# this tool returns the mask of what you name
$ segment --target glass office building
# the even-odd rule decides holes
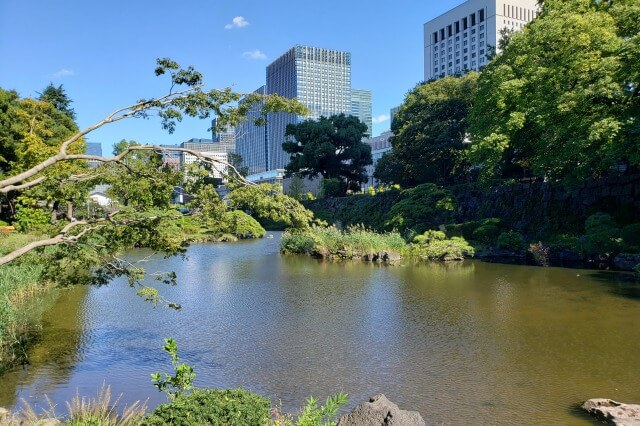
[[[360,121],[367,125],[367,131],[364,137],[366,138],[370,138],[372,134],[372,105],[371,92],[366,90],[352,89],[351,92],[351,114],[359,118]]]

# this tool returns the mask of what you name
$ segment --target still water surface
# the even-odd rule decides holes
[[[162,353],[163,337],[175,337],[182,359],[195,367],[198,387],[246,387],[280,402],[288,412],[299,408],[310,394],[323,398],[342,390],[349,393],[353,405],[380,391],[404,408],[415,409],[434,424],[590,424],[590,420],[580,414],[573,404],[591,397],[607,397],[629,402],[640,402],[640,288],[630,275],[593,271],[492,264],[470,261],[454,265],[429,264],[382,267],[359,263],[325,263],[304,257],[279,255],[277,238],[231,244],[192,245],[186,259],[155,259],[146,265],[148,270],[175,270],[180,278],[178,287],[161,287],[163,296],[184,306],[180,312],[144,303],[122,280],[103,287],[88,287],[67,289],[47,315],[42,341],[31,350],[32,364],[0,376],[0,406],[18,405],[21,399],[43,406],[45,393],[64,411],[64,402],[75,394],[94,395],[99,384],[106,380],[115,394],[123,393],[121,403],[148,399],[151,407],[166,400],[150,383],[150,372],[170,370],[167,354]]]

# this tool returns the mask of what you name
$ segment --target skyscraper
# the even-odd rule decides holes
[[[351,89],[351,115],[358,117],[360,121],[367,125],[367,131],[364,137],[367,138],[371,137],[373,129],[372,128],[373,121],[372,120],[372,111],[371,92],[366,90]]]
[[[445,76],[458,74],[471,70],[479,70],[487,64],[487,56],[490,52],[489,49],[497,48],[503,29],[514,31],[520,30],[540,13],[536,0],[469,0],[460,5],[424,24],[424,79],[429,80]]]
[[[269,123],[259,126],[255,125],[255,120],[261,118],[261,110],[264,104],[260,102],[253,105],[248,113],[245,121],[240,122],[236,128],[236,153],[242,157],[244,166],[248,167],[248,173],[251,175],[266,172],[269,166],[268,131]],[[262,95],[266,94],[266,86],[263,85],[254,92]]]
[[[228,125],[221,129],[217,129],[217,118],[213,118],[211,126],[212,136],[212,141],[220,143],[221,146],[225,148],[228,153],[232,153],[235,152],[236,136],[235,127]]]
[[[283,113],[271,113],[267,115],[268,127],[268,170],[284,168],[289,161],[289,155],[283,151],[282,144],[285,140],[285,132],[287,124],[294,124],[305,118],[317,118],[342,113],[351,114],[351,56],[348,52],[305,46],[295,46],[268,66],[266,72],[266,94],[278,94],[288,98],[296,98],[310,110],[310,117],[299,117],[293,114]]]

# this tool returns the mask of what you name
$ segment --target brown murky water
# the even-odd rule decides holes
[[[148,399],[151,406],[166,400],[151,384],[149,374],[155,371],[169,371],[168,357],[161,351],[164,336],[176,338],[183,360],[195,366],[197,386],[224,387],[244,386],[280,402],[286,410],[295,411],[310,394],[323,398],[339,391],[349,392],[353,404],[381,391],[402,407],[416,409],[434,424],[591,424],[573,405],[591,397],[607,397],[629,402],[640,402],[640,286],[630,274],[468,262],[457,265],[378,267],[361,263],[329,264],[307,258],[279,255],[277,238],[233,244],[194,245],[189,250],[188,259],[155,260],[146,265],[149,270],[176,270],[180,285],[161,289],[164,296],[183,305],[180,312],[144,304],[123,281],[101,287],[67,289],[47,316],[42,342],[32,348],[32,364],[0,376],[0,406],[19,405],[20,398],[43,406],[45,393],[60,407],[77,392],[92,396],[103,381],[110,383],[115,394],[123,393],[121,403]]]

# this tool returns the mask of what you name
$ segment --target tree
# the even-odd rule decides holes
[[[368,127],[356,117],[341,114],[328,117],[320,117],[319,121],[306,120],[298,124],[291,124],[287,126],[285,135],[294,138],[282,144],[284,151],[291,154],[290,162],[285,168],[287,175],[298,174],[303,177],[313,177],[319,174],[326,179],[332,179],[336,178],[345,181],[347,189],[359,190],[359,185],[367,180],[365,166],[372,164],[371,147],[361,141]]]
[[[384,184],[406,183],[405,176],[405,164],[400,161],[396,155],[393,155],[393,152],[387,152],[376,162],[373,177]]]
[[[423,183],[447,183],[455,181],[457,177],[466,173],[467,164],[465,158],[467,126],[467,116],[472,106],[477,85],[478,74],[473,71],[461,77],[446,77],[438,80],[420,84],[407,94],[405,101],[398,112],[392,125],[393,136],[390,140],[393,150],[377,169],[382,181],[396,183],[406,186],[413,186]]]
[[[68,116],[73,120],[75,120],[75,111],[70,106],[72,102],[70,98],[68,97],[62,84],[56,88],[51,82],[39,95],[38,100],[46,102],[54,106],[54,108]]]
[[[88,128],[75,131],[58,140],[48,139],[37,140],[39,129],[49,132],[49,126],[41,125],[35,113],[46,107],[54,109],[50,104],[27,99],[26,115],[20,110],[13,111],[11,105],[15,104],[17,96],[11,92],[0,95],[0,107],[6,107],[14,113],[30,119],[25,123],[35,123],[27,134],[39,147],[47,149],[46,154],[34,151],[31,139],[26,144],[22,161],[4,161],[4,174],[0,176],[0,193],[6,196],[18,191],[36,191],[49,183],[79,184],[109,183],[115,168],[119,176],[127,175],[147,179],[150,183],[152,192],[157,191],[156,184],[161,183],[160,188],[168,189],[158,162],[142,159],[146,154],[155,159],[168,148],[124,143],[113,157],[103,157],[77,153],[75,149],[85,135],[105,125],[129,118],[147,118],[152,114],[158,114],[165,130],[172,132],[184,114],[205,120],[213,111],[223,123],[237,124],[254,104],[261,102],[263,114],[274,111],[284,111],[296,114],[307,114],[306,108],[297,102],[276,95],[238,94],[228,88],[220,90],[204,90],[203,76],[192,67],[182,68],[175,62],[168,59],[158,59],[155,72],[157,76],[168,75],[170,82],[169,92],[159,97],[141,100],[131,105],[117,110]],[[105,215],[86,214],[82,217],[52,227],[47,235],[0,257],[0,265],[13,261],[30,252],[49,246],[58,246],[51,264],[61,266],[57,271],[92,270],[98,265],[97,279],[105,280],[114,275],[127,275],[133,286],[141,277],[141,271],[117,257],[117,253],[126,248],[143,246],[171,255],[184,251],[184,245],[173,231],[177,212],[166,208],[166,199],[153,196],[150,202],[122,203],[118,209]],[[105,164],[101,167],[66,176],[60,182],[49,173],[57,168],[77,164],[86,164],[86,160],[95,160]],[[195,155],[202,163],[219,164],[219,160],[209,159],[189,149],[171,148],[175,150]],[[11,126],[0,130],[0,135],[16,133]],[[238,173],[233,166],[223,163],[233,173]],[[143,288],[142,293],[152,299],[153,295]],[[239,182],[249,183],[238,174]],[[124,184],[121,191],[126,192],[128,188]],[[60,117],[54,124],[65,121]],[[128,189],[134,190],[135,184]]]
[[[471,160],[482,167],[484,179],[494,176],[517,177],[527,174],[552,180],[573,181],[608,173],[612,167],[621,164],[637,167],[640,163],[640,146],[638,142],[639,78],[640,67],[638,62],[640,18],[638,1],[626,0],[611,2],[549,0],[544,2],[543,13],[521,31],[511,36],[504,50],[485,68],[478,81],[478,93],[470,118],[470,131],[473,142]]]

